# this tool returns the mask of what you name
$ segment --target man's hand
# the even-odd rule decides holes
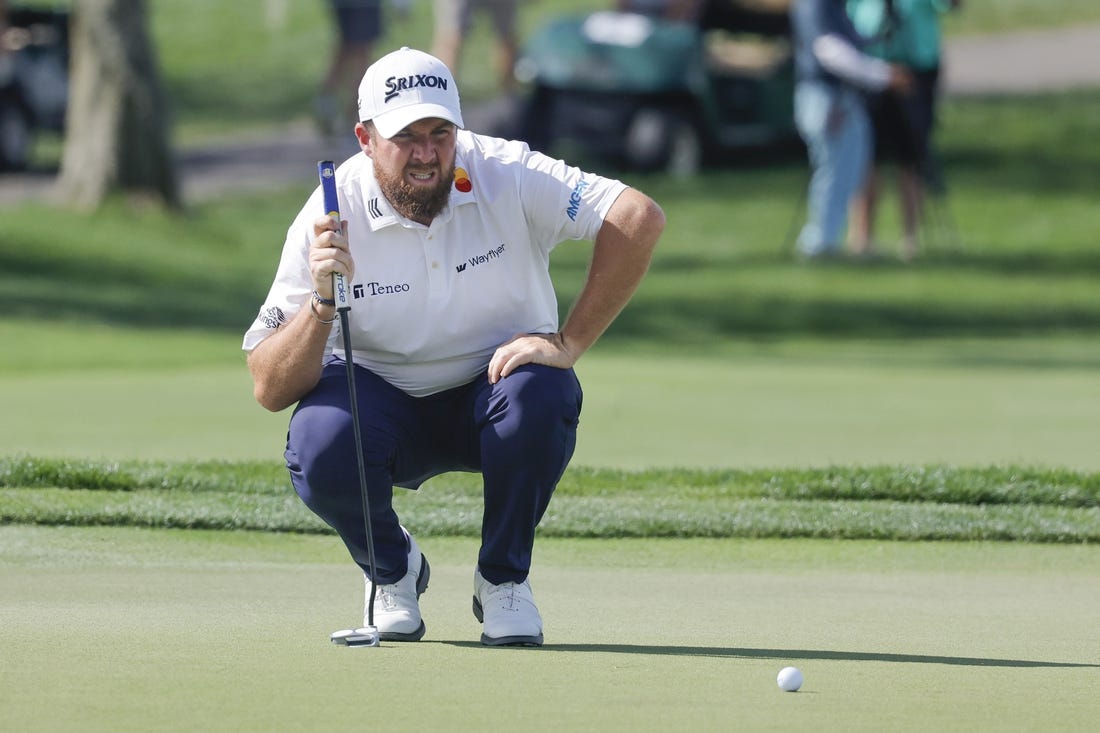
[[[309,265],[313,281],[314,288],[321,297],[328,299],[334,299],[332,275],[337,272],[342,274],[349,283],[354,273],[354,263],[350,254],[346,231],[347,221],[338,222],[334,217],[324,216],[314,220],[314,237],[309,248]]]
[[[574,366],[579,356],[574,356],[566,346],[560,333],[553,334],[518,334],[497,348],[488,366],[488,376],[490,384],[495,384],[501,379],[506,377],[522,365],[531,363],[567,369]]]

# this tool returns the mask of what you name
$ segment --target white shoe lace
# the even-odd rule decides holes
[[[493,586],[488,598],[489,602],[502,610],[517,611],[524,605],[532,602],[523,591],[522,585],[514,582],[507,582],[502,584]]]
[[[490,596],[491,601],[503,608],[511,610],[515,607],[516,603],[515,584],[510,582],[495,586]]]
[[[376,593],[375,606],[381,605],[382,609],[387,612],[391,612],[398,609],[398,604],[396,594],[396,585],[391,585],[376,586]]]

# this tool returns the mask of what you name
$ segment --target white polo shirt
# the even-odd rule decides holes
[[[594,240],[610,207],[626,186],[621,182],[587,173],[529,149],[524,143],[477,135],[458,131],[455,177],[448,205],[427,227],[406,219],[393,210],[374,179],[371,159],[361,152],[344,162],[336,171],[340,216],[348,221],[349,246],[355,265],[349,314],[353,359],[412,396],[424,396],[465,384],[486,368],[495,348],[518,333],[555,333],[558,329],[558,305],[549,273],[549,253],[564,240]],[[274,282],[256,319],[245,335],[242,347],[248,352],[309,304],[313,284],[307,260],[314,219],[325,214],[319,186],[290,226]],[[325,351],[343,356],[343,343],[337,320]]]

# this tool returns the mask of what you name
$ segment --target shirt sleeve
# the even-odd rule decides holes
[[[308,301],[312,292],[312,277],[309,270],[308,255],[312,222],[315,217],[309,216],[306,212],[321,210],[319,192],[315,192],[291,225],[288,231],[275,277],[257,316],[244,336],[242,348],[249,353],[261,342],[276,331],[278,327],[292,320]],[[331,339],[325,355],[331,352]]]
[[[622,182],[587,172],[541,153],[531,151],[526,159],[520,189],[525,215],[533,232],[537,233],[537,237],[549,250],[564,240],[581,240],[594,241],[611,206],[627,186]]]
[[[888,85],[890,78],[890,66],[885,62],[863,53],[840,35],[829,33],[818,37],[813,41],[812,50],[819,63],[830,73],[852,84],[871,91],[880,91]]]

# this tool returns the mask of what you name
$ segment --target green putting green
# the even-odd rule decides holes
[[[874,731],[1090,729],[1098,715],[1100,571],[1100,548],[1093,546],[826,541],[644,540],[625,541],[541,540],[531,580],[546,623],[546,645],[540,649],[488,649],[477,643],[479,629],[469,609],[476,541],[425,536],[420,543],[433,564],[432,582],[421,603],[429,631],[423,642],[370,649],[337,648],[328,642],[328,633],[362,618],[362,580],[335,537],[126,529],[0,526],[0,690],[0,729],[15,731],[242,731],[359,729],[467,731],[502,730],[543,731],[757,730]],[[802,668],[806,681],[800,693],[784,693],[776,687],[775,674],[787,664]]]

